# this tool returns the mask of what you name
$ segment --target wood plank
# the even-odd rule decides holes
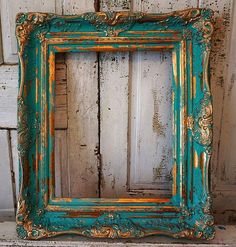
[[[98,160],[95,151],[98,145],[98,122],[97,118],[98,112],[97,97],[97,61],[96,63],[97,54],[92,52],[90,53],[83,53],[67,54],[66,57],[67,70],[68,104],[68,126],[67,135],[68,155],[68,159],[70,182],[70,196],[75,197],[96,197],[98,194]]]
[[[67,133],[69,174],[70,178],[70,195],[73,197],[96,197],[98,194],[98,160],[95,151],[98,145],[98,122],[97,118],[98,112],[97,97],[97,55],[93,52],[89,53],[66,54],[67,74],[68,100],[68,128]]]
[[[12,153],[13,165],[13,169],[15,180],[16,196],[17,197],[18,197],[19,191],[19,162],[18,158],[17,141],[17,130],[11,130],[10,133],[11,141]]]
[[[0,214],[1,216],[1,212],[7,212],[9,215],[14,214],[13,194],[11,180],[11,175],[9,153],[10,152],[9,147],[8,130],[0,130],[0,158],[1,156],[0,163],[0,193]]]
[[[63,53],[61,55],[60,53],[56,55],[55,72],[56,83],[55,84],[55,129],[66,129],[68,124],[67,107],[67,70],[65,61],[65,57]]]
[[[1,67],[0,65],[0,127],[3,128],[16,128],[17,117],[17,102],[18,80],[18,68],[19,67],[15,66],[2,65]]]
[[[2,37],[1,22],[1,10],[0,13],[0,64],[4,63],[3,62],[3,52],[2,41]],[[1,4],[0,7],[1,9]]]
[[[97,197],[98,187],[97,157],[94,152],[98,144],[97,103],[97,77],[96,54],[77,54],[62,54],[57,60],[56,78],[55,121],[55,140],[56,150],[55,148],[56,167],[61,170],[56,172],[56,187],[60,189],[55,193],[62,196],[83,197]],[[88,11],[93,11],[94,7],[93,2],[69,0],[64,0],[62,3],[62,14],[77,14]],[[61,182],[61,188],[58,187]]]
[[[51,12],[53,13],[58,12],[59,15],[61,12],[59,4],[56,0],[46,1],[48,0],[17,0],[19,1],[11,0],[1,0],[1,13],[2,33],[4,33],[2,43],[3,41],[3,54],[5,63],[17,63],[18,61],[17,52],[17,48],[15,34],[15,17],[18,12]]]
[[[67,155],[68,155],[67,134],[67,130],[55,130],[55,193],[56,197],[69,197],[69,185],[68,166],[68,159]]]
[[[101,180],[101,197],[114,197],[128,196],[126,187],[127,181],[127,141],[128,113],[128,90],[129,68],[129,53],[120,52],[118,53],[102,53],[100,57],[100,113],[101,111],[100,120],[100,124],[101,128],[100,133],[100,147],[102,167]]]
[[[172,128],[171,124],[172,118],[171,88],[172,64],[171,52],[137,52],[133,54],[130,74],[132,74],[130,97],[130,146],[130,185],[130,189],[138,192],[153,194],[153,193],[164,194],[171,192],[172,176]],[[176,2],[164,1],[149,1],[133,0],[133,11],[154,12],[158,12],[163,13],[191,7],[197,7],[197,1],[180,1]]]
[[[140,11],[152,13],[152,12],[161,13],[165,13],[173,11],[181,10],[187,8],[197,7],[198,1],[199,0],[183,0],[173,1],[153,0],[133,0],[133,11]]]
[[[236,222],[236,166],[235,145],[236,136],[235,127],[236,121],[235,114],[236,92],[235,81],[236,65],[235,61],[236,57],[236,47],[235,43],[236,27],[236,5],[235,1],[226,0],[218,2],[203,0],[199,2],[201,7],[209,7],[215,10],[215,21],[214,26],[215,30],[213,36],[213,45],[211,55],[211,85],[213,97],[213,120],[214,124],[213,135],[213,155],[211,165],[212,188],[213,196],[213,208],[216,222],[220,222],[224,223],[229,222]]]
[[[232,12],[231,21],[231,34],[229,47],[228,54],[227,71],[225,75],[224,88],[224,99],[223,112],[221,120],[221,131],[220,140],[221,140],[219,149],[218,166],[219,166],[217,187],[220,189],[229,190],[235,191],[236,187],[236,157],[235,153],[236,141],[236,130],[235,132],[236,120],[235,108],[236,100],[236,87],[235,83],[236,77],[236,4],[234,3],[232,7],[231,14]]]
[[[108,52],[106,53],[100,53],[100,69],[99,73],[100,77],[100,139],[101,165],[101,179],[100,183],[101,197],[110,197],[114,198],[123,196],[128,197],[127,190],[127,166],[128,162],[127,157],[127,148],[128,108],[128,93],[129,71],[129,52],[115,52],[117,53]],[[129,10],[130,8],[131,1],[127,0],[125,1],[100,1],[101,11],[111,11]]]
[[[17,207],[16,190],[16,186],[15,175],[13,161],[13,150],[11,136],[11,131],[9,130],[7,130],[8,148],[9,163],[11,178],[11,183],[12,191],[13,203],[14,211],[16,214]]]
[[[130,152],[130,189],[147,190],[147,189],[158,190],[171,190],[172,180],[171,174],[172,170],[172,92],[171,88],[172,76],[172,65],[171,52],[138,52],[133,54],[132,65],[132,80],[130,88],[132,89],[130,94],[131,98],[130,103]]]
[[[94,11],[94,1],[82,0],[79,1],[75,0],[64,0],[63,3],[63,14],[68,15],[75,14],[79,14],[85,12]]]
[[[220,135],[222,126],[222,109],[224,102],[224,93],[227,79],[230,54],[229,52],[230,46],[231,29],[232,29],[231,21],[232,5],[234,1],[230,0],[217,1],[211,0],[201,0],[199,3],[199,7],[203,7],[210,8],[215,11],[214,14],[214,30],[212,42],[212,47],[210,59],[211,88],[213,97],[213,120],[214,124],[213,131],[213,149],[211,162],[212,178],[212,187],[213,191],[216,190],[220,182],[221,178],[224,173],[224,164],[219,163],[219,148],[221,141],[221,137]],[[227,146],[228,149],[228,143]]]

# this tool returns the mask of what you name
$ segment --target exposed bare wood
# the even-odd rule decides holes
[[[131,190],[143,191],[143,193],[149,193],[152,188],[152,193],[167,194],[171,192],[172,176],[171,174],[172,170],[172,128],[171,124],[172,118],[171,93],[171,82],[172,66],[171,52],[138,52],[133,55],[131,71],[132,77],[130,88],[130,141],[130,168],[130,183],[129,185]],[[149,1],[134,0],[132,5],[133,11],[154,12],[158,12],[163,13],[186,8],[197,6],[197,1],[157,1],[147,0]]]
[[[67,130],[55,130],[55,193],[56,197],[69,197],[69,183],[68,164],[68,151],[69,153],[67,142]]]
[[[101,182],[100,180],[101,197],[113,197],[111,198],[129,196],[127,193],[127,166],[128,162],[127,157],[127,139],[128,117],[128,94],[129,72],[129,52],[120,52],[118,53],[100,53],[100,111],[100,141],[101,163]],[[127,0],[127,1],[121,0],[123,1],[100,1],[101,7],[101,11],[106,11],[111,10],[115,11],[122,10],[129,10],[131,1]]]
[[[97,156],[95,152],[98,144],[98,129],[97,116],[98,112],[97,101],[97,71],[96,54],[88,53],[78,54],[67,54],[65,58],[62,54],[57,60],[56,77],[56,83],[55,94],[56,92],[55,107],[56,114],[55,119],[55,128],[58,129],[55,134],[56,146],[56,167],[61,169],[56,176],[56,183],[61,183],[61,188],[55,191],[63,196],[84,197],[97,197],[98,189],[98,179]],[[94,1],[87,1],[63,0],[63,14],[77,14],[88,11],[94,11]]]
[[[12,130],[10,131],[11,141],[12,154],[13,164],[13,169],[15,180],[15,186],[16,194],[16,198],[18,197],[19,189],[19,163],[18,158],[17,141],[17,132],[16,130]]]
[[[9,161],[9,165],[11,177],[12,194],[13,199],[13,203],[15,214],[17,209],[16,190],[16,186],[15,175],[13,161],[13,152],[11,136],[11,131],[9,130],[7,130],[7,141],[8,149]]]
[[[55,94],[55,129],[66,129],[68,124],[67,107],[67,79],[66,66],[64,56],[64,54],[60,54],[60,56],[56,56],[56,73]]]
[[[133,54],[132,65],[132,78],[130,96],[130,139],[130,189],[157,189],[170,190],[172,183],[172,123],[172,92],[171,88],[172,74],[172,65],[171,52],[139,52]]]
[[[98,193],[98,176],[97,157],[95,151],[98,144],[98,125],[97,116],[98,112],[97,99],[97,70],[96,53],[81,53],[77,54],[67,54],[66,58],[67,70],[68,102],[68,126],[67,135],[68,155],[68,159],[70,182],[70,195],[74,197],[96,197]]]
[[[0,13],[0,64],[4,63],[3,62],[3,56],[2,41],[2,37],[1,22],[1,10]],[[1,4],[0,7],[1,9]]]

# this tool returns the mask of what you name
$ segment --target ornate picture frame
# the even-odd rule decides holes
[[[16,219],[18,237],[25,239],[39,239],[66,233],[79,234],[90,237],[107,238],[123,238],[142,237],[150,235],[166,235],[178,238],[193,238],[212,239],[214,235],[213,217],[210,210],[211,202],[208,185],[208,167],[211,155],[212,131],[212,112],[211,95],[208,77],[208,66],[213,26],[211,21],[212,11],[208,9],[200,9],[196,8],[164,14],[152,14],[125,12],[107,12],[87,13],[75,16],[61,16],[45,13],[18,13],[16,20],[16,35],[18,40],[19,68],[20,73],[18,103],[18,144],[20,168],[20,192]],[[173,181],[171,198],[123,198],[115,199],[93,198],[84,199],[74,198],[56,198],[54,190],[55,183],[54,166],[54,98],[55,72],[55,54],[61,52],[99,51],[136,51],[139,50],[170,50],[172,54],[173,71],[172,86],[173,130]]]

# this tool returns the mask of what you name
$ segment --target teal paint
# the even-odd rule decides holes
[[[59,16],[51,14],[35,13],[19,13],[16,20],[16,34],[18,43],[20,74],[18,104],[18,142],[20,169],[20,180],[21,188],[16,219],[18,237],[25,239],[38,239],[66,233],[80,234],[85,236],[96,237],[124,238],[139,237],[156,234],[176,237],[212,239],[214,235],[213,219],[210,209],[210,198],[208,186],[208,167],[211,154],[212,130],[212,113],[211,96],[208,79],[208,63],[210,48],[210,41],[213,28],[211,22],[212,11],[207,9],[191,9],[167,14],[150,14],[123,12],[87,13],[77,16]],[[66,198],[59,200],[55,199],[53,184],[52,158],[54,146],[53,121],[54,102],[53,104],[55,79],[53,75],[56,52],[72,52],[89,51],[94,50],[98,51],[133,50],[151,50],[170,49],[177,60],[173,60],[173,83],[172,81],[174,126],[173,137],[173,164],[176,164],[176,175],[174,179],[172,199],[159,201],[142,201],[134,200],[126,201],[112,199],[108,200],[92,198],[88,199]]]

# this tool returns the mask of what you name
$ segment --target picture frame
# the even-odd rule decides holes
[[[151,14],[127,12],[94,12],[71,16],[62,16],[45,13],[19,13],[16,18],[16,35],[18,42],[19,66],[18,121],[18,143],[20,170],[20,190],[16,220],[18,236],[23,239],[39,239],[64,234],[79,234],[84,236],[100,238],[138,238],[150,235],[165,235],[177,238],[193,238],[212,239],[214,235],[214,221],[211,212],[211,200],[208,183],[208,168],[211,155],[212,133],[212,108],[208,69],[211,44],[211,36],[213,31],[212,18],[212,11],[208,9],[193,8],[166,14]],[[94,51],[98,52],[115,51],[136,51],[140,50],[151,50],[155,51],[168,50],[172,52],[173,73],[172,80],[173,143],[172,198],[121,198],[117,199],[101,198],[56,198],[54,189],[55,185],[54,146],[54,116],[55,54],[61,52],[79,52]]]

